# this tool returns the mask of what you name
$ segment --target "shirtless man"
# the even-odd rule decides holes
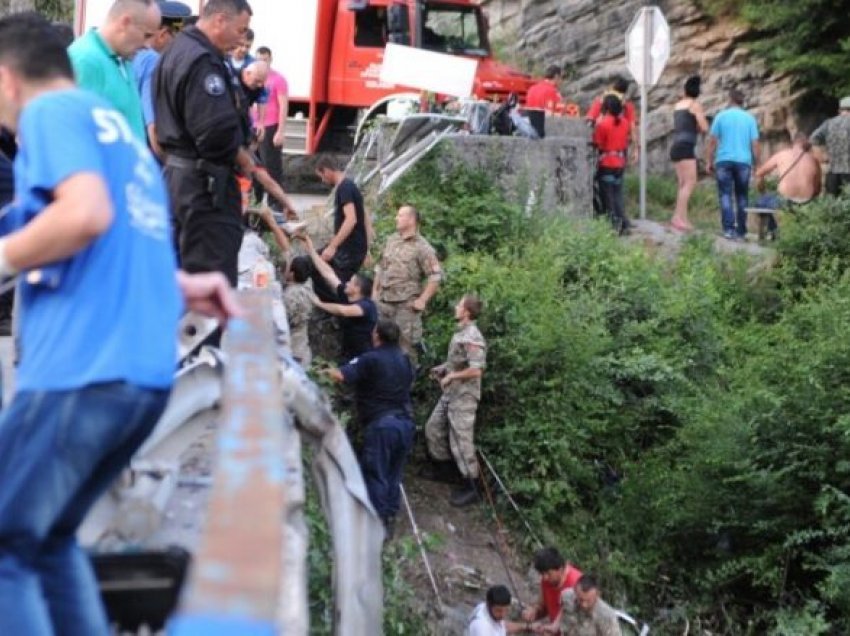
[[[788,205],[806,203],[820,194],[822,178],[820,164],[811,152],[811,145],[805,133],[799,132],[794,136],[792,147],[776,152],[756,171],[756,185],[759,191],[764,193],[766,177],[774,172],[778,175],[777,194],[761,194],[755,207],[779,209]],[[768,229],[771,240],[776,240],[777,226],[774,214],[768,217]]]

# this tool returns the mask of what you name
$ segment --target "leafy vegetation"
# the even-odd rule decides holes
[[[73,21],[74,3],[69,0],[36,0],[33,4],[36,10],[53,20],[69,22]]]
[[[307,558],[309,573],[308,592],[310,616],[310,634],[314,636],[329,636],[334,633],[332,570],[332,538],[326,521],[321,511],[315,488],[309,487],[305,513],[310,540]],[[418,557],[414,541],[405,539],[393,543],[384,550],[383,559],[384,612],[383,633],[389,636],[401,636],[417,634],[417,626],[421,625],[422,618],[416,613],[412,590],[402,577],[402,569]],[[310,475],[310,468],[305,464],[303,474]],[[308,487],[312,485],[308,478]]]
[[[432,362],[443,356],[452,328],[450,307],[463,292],[475,291],[487,302],[480,324],[488,342],[488,366],[479,418],[479,441],[540,532],[586,570],[599,573],[609,599],[653,621],[655,633],[681,634],[686,616],[695,633],[758,634],[822,634],[850,632],[850,342],[845,334],[850,317],[850,199],[825,199],[803,209],[786,222],[773,269],[743,257],[715,254],[708,238],[690,237],[675,262],[614,238],[604,222],[581,222],[530,212],[505,200],[485,173],[464,169],[440,178],[434,163],[424,162],[400,181],[381,210],[384,230],[398,203],[412,201],[424,215],[423,234],[446,249],[446,281],[428,316],[426,330]],[[418,402],[428,408],[435,396],[423,385]]]

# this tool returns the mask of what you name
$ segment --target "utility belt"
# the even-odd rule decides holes
[[[165,161],[165,166],[180,170],[185,170],[195,172],[199,171],[205,174],[207,178],[207,191],[212,195],[214,207],[218,208],[223,207],[226,201],[228,184],[235,173],[231,166],[214,163],[202,158],[191,159],[168,154]]]
[[[389,305],[408,307],[416,300],[418,294],[415,290],[412,294],[408,294],[400,297],[393,295],[389,298],[383,296],[379,297],[379,302]]]
[[[394,410],[383,412],[379,415],[367,423],[367,428],[373,426],[379,425],[389,418],[400,420],[407,422],[412,426],[414,426],[412,413],[402,409],[394,409]]]

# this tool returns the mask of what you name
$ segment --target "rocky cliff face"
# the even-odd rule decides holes
[[[704,12],[695,0],[661,0],[658,4],[666,16],[671,32],[671,56],[659,83],[649,91],[648,139],[651,170],[669,170],[667,155],[669,133],[672,126],[672,106],[679,97],[684,79],[697,72],[704,78],[702,102],[708,114],[714,114],[724,106],[728,89],[738,87],[748,95],[747,107],[757,116],[769,152],[789,132],[812,129],[819,115],[815,113],[798,113],[800,94],[793,89],[791,77],[770,73],[761,61],[750,53],[747,45],[753,36],[742,26],[726,19],[713,19]],[[585,110],[596,95],[617,75],[630,76],[625,66],[625,33],[638,10],[646,3],[638,0],[485,0],[494,41],[509,43],[509,51],[539,71],[551,64],[559,64],[573,70],[562,86],[562,94]],[[634,85],[631,93],[639,109],[638,90]]]

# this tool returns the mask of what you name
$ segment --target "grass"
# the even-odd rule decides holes
[[[689,220],[697,229],[707,232],[718,232],[720,228],[720,221],[716,186],[714,179],[708,178],[700,181],[692,195],[689,205]],[[669,222],[674,212],[677,188],[676,179],[670,176],[649,176],[647,180],[647,219],[659,222]],[[627,173],[625,181],[626,210],[629,217],[639,219],[639,179],[637,175]]]

